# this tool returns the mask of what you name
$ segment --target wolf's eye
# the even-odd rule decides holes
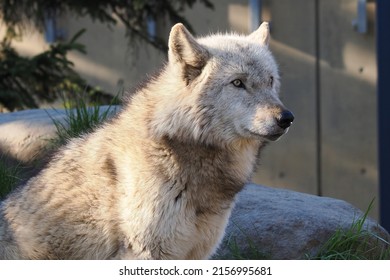
[[[243,82],[239,79],[236,79],[232,81],[232,84],[236,87],[241,88],[245,88],[245,86]]]
[[[268,82],[269,87],[273,87],[274,79],[273,75],[272,77],[271,75]]]

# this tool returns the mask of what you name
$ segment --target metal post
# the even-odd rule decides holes
[[[390,73],[390,34],[388,29],[390,25],[390,0],[376,0],[376,20],[377,54],[378,76],[377,92],[378,102],[378,121],[379,141],[378,145],[379,157],[379,172],[380,194],[380,222],[383,227],[389,231],[390,231],[390,111],[390,81],[389,77]]]
[[[45,41],[50,44],[54,43],[55,42],[57,38],[56,29],[56,20],[54,14],[55,13],[47,13],[45,17],[45,23],[44,21],[45,27]]]
[[[367,33],[367,0],[358,0],[357,7],[357,17],[352,23],[355,27],[357,31],[358,32],[363,34]]]
[[[149,17],[147,20],[147,29],[148,35],[151,40],[154,40],[156,37],[156,22],[154,18],[153,17]]]
[[[249,11],[250,15],[249,20],[249,26],[250,32],[252,32],[256,30],[259,26],[261,22],[261,0],[248,0]]]

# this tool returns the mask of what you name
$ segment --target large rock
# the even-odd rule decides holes
[[[347,230],[351,228],[351,224],[364,215],[361,211],[344,201],[326,197],[321,197],[292,191],[261,186],[249,183],[240,194],[235,208],[226,231],[226,234],[215,258],[231,259],[239,257],[250,258],[283,259],[304,259],[310,256],[315,256],[323,244],[339,229]],[[367,218],[363,229],[388,241],[390,240],[389,234],[372,219]],[[378,240],[372,240],[374,244]]]
[[[32,109],[11,113],[6,113],[0,114],[0,153],[8,156],[20,162],[31,162],[47,145],[49,140],[53,138],[56,130],[53,121],[50,117],[57,120],[62,118],[65,115],[63,110],[47,110]]]
[[[0,154],[4,154],[12,159],[22,163],[28,163],[41,156],[46,149],[49,141],[56,137],[56,129],[53,120],[58,121],[63,121],[66,115],[65,109],[30,109],[32,110],[27,110],[10,113],[4,113],[0,114]],[[108,105],[100,107],[100,112],[104,112],[108,109]],[[112,112],[120,108],[116,106],[109,107]]]

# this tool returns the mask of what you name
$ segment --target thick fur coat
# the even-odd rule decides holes
[[[0,259],[205,259],[211,256],[221,240],[237,194],[250,179],[256,165],[259,152],[267,141],[275,140],[285,133],[293,120],[292,114],[285,109],[278,97],[279,81],[277,66],[268,48],[269,34],[268,23],[263,23],[258,30],[248,36],[230,35],[213,35],[196,40],[181,23],[173,26],[169,39],[169,60],[158,76],[136,91],[118,115],[92,133],[73,140],[60,150],[40,173],[8,196],[0,205]]]

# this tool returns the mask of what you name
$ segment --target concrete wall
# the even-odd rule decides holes
[[[361,207],[366,207],[372,199],[376,198],[374,213],[378,212],[379,195],[378,182],[377,147],[377,105],[376,86],[377,74],[375,36],[375,2],[367,4],[368,20],[368,32],[364,34],[357,33],[351,26],[351,22],[356,16],[357,0],[329,1],[320,1],[319,31],[320,35],[320,79],[319,83],[321,102],[320,113],[321,135],[321,182],[324,195],[337,197],[348,200]]]
[[[263,0],[261,18],[271,22],[271,48],[278,61],[282,78],[281,97],[285,104],[295,113],[296,119],[289,133],[277,143],[270,145],[263,155],[260,168],[254,177],[254,182],[258,183],[344,199],[365,210],[372,199],[377,198],[371,216],[378,217],[377,133],[376,128],[376,72],[374,26],[375,3],[371,2],[367,6],[369,22],[367,34],[360,34],[355,31],[351,23],[356,16],[357,0]],[[76,53],[70,54],[77,70],[88,80],[106,90],[115,93],[120,86],[133,87],[148,74],[159,68],[167,56],[145,45],[135,50],[129,47],[130,42],[126,39],[124,27],[119,25],[111,28],[92,22],[86,18],[74,18],[70,16],[61,20],[61,25],[70,36],[82,28],[87,28],[87,32],[81,38],[80,42],[85,44],[88,52],[87,56]],[[246,0],[230,1],[214,1],[215,9],[211,11],[196,3],[193,9],[184,13],[198,35],[220,31],[232,31],[248,33],[250,29],[250,11]],[[27,41],[15,45],[26,54],[33,54],[47,47],[41,36],[35,34],[30,36]],[[158,25],[158,33],[167,39],[170,26]]]
[[[375,3],[371,2],[367,5],[368,21],[368,30],[366,34],[360,34],[352,27],[352,22],[357,16],[357,0],[320,0],[316,8],[316,1],[306,0],[269,0],[264,2],[263,19],[271,21],[272,49],[279,62],[282,76],[282,97],[285,102],[296,115],[296,120],[287,137],[269,148],[265,153],[262,165],[254,180],[269,185],[276,185],[316,194],[335,197],[349,201],[365,211],[371,201],[375,198],[374,208],[371,212],[372,216],[377,216],[379,200],[377,154],[376,65],[375,38]]]

